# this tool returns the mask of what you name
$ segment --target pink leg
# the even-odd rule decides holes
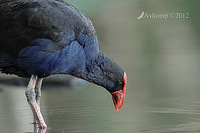
[[[34,123],[39,125],[39,127],[43,129],[48,127],[46,125],[46,124],[40,111],[39,101],[38,97],[40,97],[41,95],[40,93],[40,96],[38,96],[38,91],[40,87],[41,89],[41,81],[43,80],[39,79],[39,81],[37,77],[37,76],[32,75],[27,88],[25,93],[27,98],[27,100],[32,110],[34,118]],[[36,81],[38,80],[38,82]],[[41,93],[41,91],[39,92]]]
[[[39,107],[40,107],[40,103],[41,91],[41,87],[43,79],[44,78],[38,78],[37,82],[36,83],[35,89],[36,97],[36,101]]]
[[[44,129],[48,127],[47,126],[40,111],[40,109],[36,101],[29,101],[29,104],[31,108],[35,119],[40,128]]]
[[[40,103],[41,91],[41,87],[43,79],[44,78],[38,78],[36,82],[35,89],[36,99],[36,103],[38,104],[39,110],[40,108]],[[39,123],[37,119],[36,119],[34,115],[34,124],[38,124]]]
[[[42,129],[37,127],[38,126],[34,125],[34,133],[46,133],[47,128]]]

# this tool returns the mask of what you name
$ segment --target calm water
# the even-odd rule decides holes
[[[88,84],[79,90],[67,89],[67,86],[43,86],[41,105],[42,112],[48,126],[46,133],[143,133],[196,133],[200,132],[200,60],[200,32],[199,5],[199,1],[191,1],[183,0],[171,1],[151,0],[147,1],[139,0],[130,0],[118,1],[110,0],[98,2],[94,0],[94,3],[80,5],[79,6],[83,12],[87,12],[96,27],[100,45],[100,49],[122,66],[127,73],[128,79],[127,91],[124,104],[119,112],[115,111],[111,96],[105,89],[92,84]],[[32,113],[28,105],[24,94],[26,87],[21,87],[10,85],[0,84],[0,132],[5,133],[30,133],[34,132]],[[149,19],[144,19],[136,20],[143,11],[146,13],[162,13],[169,14],[178,12],[190,14],[188,19]],[[78,6],[78,1],[70,1]],[[98,8],[90,8],[92,4]]]
[[[158,93],[153,91],[151,96],[148,92],[134,91],[134,88],[131,88],[131,83],[129,83],[125,103],[120,111],[116,112],[113,105],[110,94],[107,93],[103,88],[90,84],[86,85],[82,90],[68,90],[61,88],[53,89],[53,85],[48,91],[46,86],[42,93],[42,112],[48,126],[47,133],[72,133],[76,132],[85,133],[100,133],[104,132],[119,133],[123,132],[132,133],[176,133],[181,132],[194,133],[200,131],[200,98],[190,94],[184,94],[181,92],[176,94],[166,95],[162,97],[160,96],[153,95],[153,93]],[[24,93],[25,87],[6,86],[2,86],[0,94],[0,131],[4,133],[10,133],[12,132],[19,133],[28,132],[26,133],[34,132],[32,113],[26,101]],[[193,91],[195,90],[189,89]]]

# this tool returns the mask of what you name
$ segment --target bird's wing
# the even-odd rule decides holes
[[[96,33],[92,24],[90,20],[83,14],[75,8],[67,3],[61,0],[11,0],[4,0],[0,4],[0,21],[1,25],[0,38],[0,52],[5,52],[13,56],[16,56],[22,48],[29,46],[31,41],[38,38],[43,38],[48,39],[58,44],[62,41],[71,36],[75,36],[75,37],[79,36],[80,32],[84,29],[84,33],[96,39]],[[69,45],[70,41],[65,41],[65,45]]]

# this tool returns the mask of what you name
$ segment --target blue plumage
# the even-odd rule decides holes
[[[6,0],[0,3],[0,21],[1,25],[0,38],[0,70],[4,73],[14,74],[23,77],[31,77],[32,74],[42,78],[54,74],[69,74],[86,80],[102,86],[106,88],[111,92],[115,89],[118,82],[122,82],[124,78],[124,71],[114,62],[99,50],[96,32],[90,20],[85,15],[69,4],[61,0],[44,0],[40,1],[30,0],[12,0],[14,1]]]
[[[95,30],[90,20],[85,15],[69,4],[61,0],[44,0],[40,1],[30,0],[12,0],[14,1],[6,0],[0,4],[0,21],[1,25],[0,48],[0,70],[4,73],[14,74],[23,77],[31,77],[32,74],[42,78],[54,74],[69,74],[86,80],[102,86],[112,91],[116,84],[116,82],[120,82],[123,78],[124,72],[119,66],[99,50],[98,41]]]
[[[25,93],[34,115],[35,119],[35,123],[39,124],[40,128],[46,128],[46,125],[41,114],[39,104],[41,93],[42,78],[55,74],[69,74],[104,87],[112,94],[114,104],[118,112],[122,105],[125,93],[126,83],[126,75],[122,69],[113,61],[103,53],[99,51],[98,42],[95,29],[94,28],[91,21],[81,12],[63,0],[4,0],[0,2],[0,22],[1,26],[0,35],[0,71],[7,74],[14,74],[23,77],[30,77],[30,81]]]
[[[27,71],[27,72],[31,74],[38,75],[42,77],[48,76],[52,74],[69,74],[76,70],[80,69],[84,69],[85,65],[86,57],[85,52],[83,48],[79,42],[74,40],[64,47],[60,47],[53,42],[47,39],[36,39],[32,41],[31,42],[31,46],[26,47],[21,50],[18,55],[17,62],[17,67],[19,67],[19,69],[23,69]],[[63,41],[67,42],[67,39]]]

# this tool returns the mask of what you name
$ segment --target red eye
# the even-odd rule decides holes
[[[122,86],[122,83],[118,83],[119,86]]]

